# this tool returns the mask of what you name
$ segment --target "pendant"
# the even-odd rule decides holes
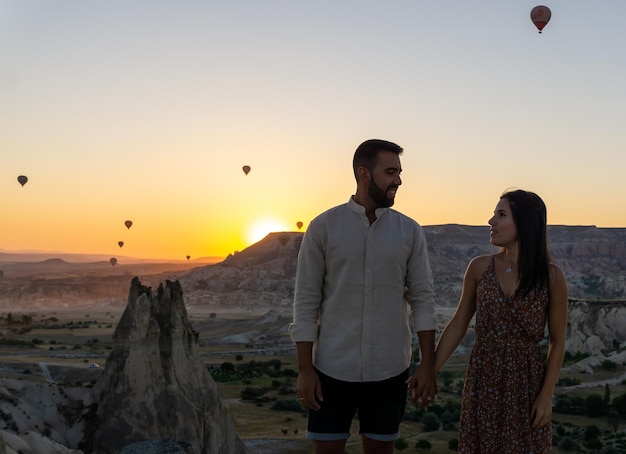
[[[507,273],[511,273],[512,272],[512,268],[509,264],[505,269],[506,274]]]

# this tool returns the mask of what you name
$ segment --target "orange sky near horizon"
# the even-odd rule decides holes
[[[626,17],[626,1],[608,0],[593,10],[582,0],[552,0],[552,20],[539,35],[528,17],[535,2],[460,1],[434,2],[401,0],[389,5],[371,1],[296,3],[286,1],[178,4],[159,0],[64,2],[1,0],[0,13],[0,251],[36,250],[178,260],[211,256],[223,257],[248,246],[272,230],[298,231],[296,221],[304,222],[303,231],[317,214],[348,199],[356,188],[351,166],[353,151],[366,138],[383,138],[404,146],[402,182],[394,207],[425,225],[447,224],[486,225],[501,192],[512,187],[536,191],[547,203],[549,224],[626,227],[626,131],[622,124],[626,114],[626,31],[620,18]],[[30,179],[23,188],[15,178],[23,173]],[[251,173],[244,175],[242,165],[251,165]],[[123,225],[126,219],[134,221],[130,230]]]

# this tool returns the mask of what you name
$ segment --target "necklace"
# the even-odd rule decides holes
[[[507,273],[511,273],[512,272],[512,268],[509,264],[505,269],[506,274]]]

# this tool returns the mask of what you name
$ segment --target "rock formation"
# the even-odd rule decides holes
[[[187,302],[191,304],[210,304],[247,306],[290,307],[292,303],[297,255],[303,234],[299,232],[271,233],[261,241],[242,251],[228,257],[222,263],[196,268],[179,276],[186,290]],[[548,234],[555,261],[564,271],[568,279],[570,297],[580,299],[623,299],[626,295],[626,229],[612,228],[597,228],[593,226],[556,226],[549,226]],[[494,253],[497,249],[489,243],[489,226],[445,225],[423,227],[427,240],[438,305],[456,307],[461,290],[463,275],[469,260],[478,255]]]
[[[580,352],[592,355],[602,355],[615,349],[626,342],[626,306],[625,301],[604,302],[594,301],[570,301],[569,308],[569,313],[567,343],[567,350],[571,352]]]
[[[241,454],[249,452],[235,432],[234,421],[220,397],[215,383],[197,354],[197,334],[193,329],[188,318],[179,282],[166,281],[166,286],[160,285],[155,295],[135,277],[131,284],[127,307],[113,336],[113,350],[107,360],[106,368],[94,387],[90,414],[86,423],[84,446],[92,446],[93,452],[102,454],[118,452],[126,446],[141,442],[165,442],[178,444],[180,452],[198,453]]]

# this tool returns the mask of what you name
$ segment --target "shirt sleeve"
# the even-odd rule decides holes
[[[408,263],[407,274],[407,286],[405,297],[411,308],[413,323],[413,327],[416,332],[423,331],[437,330],[435,299],[431,269],[425,235],[421,226],[417,225],[414,234],[414,239],[413,250]]]
[[[314,220],[309,226],[305,232],[298,256],[296,272],[294,296],[293,319],[288,330],[293,342],[313,342],[317,339],[318,331],[318,316],[323,294],[323,290],[325,267],[325,254],[322,245],[320,224]]]

